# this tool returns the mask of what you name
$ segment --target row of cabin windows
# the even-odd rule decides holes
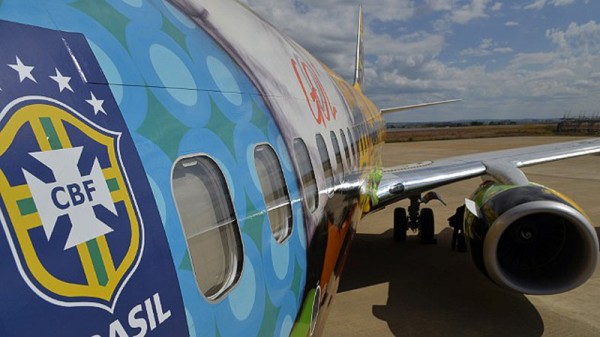
[[[354,140],[350,129],[347,129],[347,135],[343,130],[339,129],[341,141],[343,148],[343,153],[341,152],[338,140],[335,132],[331,131],[330,132],[331,137],[336,159],[337,165],[337,171],[336,173],[340,176],[344,177],[345,172],[344,167],[349,168],[356,163],[358,157],[358,153],[356,152],[355,145],[356,141]],[[319,147],[319,151],[324,151],[327,156],[327,150],[325,146],[320,146],[318,143]],[[342,159],[342,155],[345,155],[344,159]],[[317,138],[321,136],[318,134]],[[323,157],[323,154],[320,155]]]
[[[319,192],[308,150],[305,143],[300,138],[294,139],[294,151],[302,183],[305,201],[307,208],[310,212],[314,212],[318,205]],[[343,130],[339,130],[343,146],[343,154],[339,145],[338,138],[334,131],[329,132],[334,152],[336,163],[336,169],[335,176],[340,177],[343,181],[346,171],[344,167],[348,168],[357,161],[358,155],[354,147],[355,141],[351,138],[347,139]],[[334,173],[325,141],[321,134],[316,134],[316,142],[325,178],[326,189],[331,189],[334,185]],[[347,129],[348,136],[353,137],[349,129]]]
[[[174,166],[172,176],[172,183],[174,199],[183,228],[195,278],[199,289],[206,299],[212,302],[219,300],[235,286],[240,278],[243,266],[243,248],[240,231],[228,186],[221,170],[216,162],[205,154],[179,159]],[[279,243],[283,243],[292,234],[293,220],[289,194],[279,159],[270,145],[262,144],[255,147],[254,155],[256,172],[259,179],[273,237]]]
[[[194,274],[199,290],[210,301],[217,301],[233,288],[239,280],[243,266],[243,248],[241,236],[228,185],[217,163],[205,154],[179,159],[174,166],[172,176],[173,193],[177,210],[183,227]],[[271,146],[266,144],[261,144],[255,147],[254,155],[256,172],[259,179],[273,237],[279,243],[283,243],[291,235],[293,227],[293,218],[288,190],[279,159]],[[318,205],[319,194],[312,164],[306,144],[298,137],[293,144],[294,152],[301,178],[306,206],[310,212],[314,212]],[[348,168],[358,160],[358,139],[353,139],[352,134],[348,128],[347,135],[340,129],[344,158],[335,132],[330,131],[336,162],[336,176],[344,178],[344,160]],[[316,139],[328,189],[334,186],[334,174],[323,135],[317,134]]]
[[[385,124],[381,121],[374,121],[371,125],[361,124],[356,126],[356,132],[363,135],[368,138],[371,143],[375,144],[382,141],[381,136],[379,130],[385,127]]]

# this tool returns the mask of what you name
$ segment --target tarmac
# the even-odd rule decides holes
[[[325,326],[324,335],[329,337],[344,336],[492,336],[600,336],[600,272],[596,273],[587,283],[577,289],[564,294],[547,296],[527,296],[506,291],[492,283],[475,268],[468,253],[453,252],[450,247],[452,233],[447,220],[480,183],[482,179],[476,178],[437,189],[449,206],[433,201],[426,206],[434,209],[438,245],[420,245],[414,233],[410,233],[406,243],[395,243],[392,238],[393,206],[365,217],[359,226],[341,281]],[[553,188],[567,195],[585,209],[593,224],[600,228],[600,156],[587,156],[523,169],[530,180]],[[501,138],[399,143],[385,144],[383,154],[385,167],[458,155],[579,139],[572,137],[513,137]],[[407,207],[409,202],[403,201],[396,206]]]

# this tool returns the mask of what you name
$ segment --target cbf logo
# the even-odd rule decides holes
[[[119,151],[119,133],[104,129],[83,117],[80,113],[57,101],[42,97],[31,97],[18,100],[4,110],[2,116],[9,119],[0,132],[0,159],[6,162],[7,157],[13,165],[0,168],[0,190],[7,215],[3,222],[19,269],[35,292],[51,302],[67,306],[96,306],[111,311],[120,291],[139,260],[143,235],[135,203],[128,190],[129,182]]]
[[[126,121],[85,35],[77,32],[60,31],[0,20],[0,170],[0,336],[162,336],[185,336],[187,332],[185,311],[176,272],[164,227],[149,179]],[[143,114],[145,110],[128,107],[127,113]],[[72,6],[65,6],[58,13],[74,10]],[[122,100],[126,100],[129,90],[123,90]]]

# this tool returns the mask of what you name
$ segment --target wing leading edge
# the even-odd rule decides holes
[[[377,190],[378,204],[373,206],[371,211],[377,210],[413,195],[425,192],[434,188],[463,180],[488,174],[500,180],[502,174],[512,175],[513,180],[518,180],[522,174],[518,168],[575,157],[600,153],[600,138],[592,138],[583,140],[553,144],[512,149],[463,156],[453,157],[435,161],[417,163],[384,169],[382,179]]]
[[[398,107],[382,109],[380,110],[382,114],[387,114],[399,112],[421,108],[429,107],[432,106],[445,104],[459,102],[463,100],[461,99],[451,99],[453,100],[449,100],[433,102],[418,104],[414,105],[410,105]]]

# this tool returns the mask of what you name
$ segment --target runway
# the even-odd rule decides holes
[[[600,336],[600,273],[596,273],[584,286],[564,294],[549,296],[526,296],[505,291],[492,283],[476,269],[467,253],[456,253],[450,249],[451,232],[447,220],[480,183],[481,179],[477,178],[436,189],[447,202],[448,208],[435,201],[427,206],[434,208],[438,238],[438,245],[420,245],[413,233],[405,243],[397,244],[392,239],[393,206],[366,217],[359,227],[324,331],[324,336],[500,336]],[[600,228],[600,156],[588,156],[523,169],[530,180],[553,188],[564,193],[585,209],[593,224]],[[401,143],[386,144],[384,148],[384,167],[465,154],[579,139],[572,137],[513,137],[503,138]],[[406,207],[409,202],[403,201],[398,206]]]

